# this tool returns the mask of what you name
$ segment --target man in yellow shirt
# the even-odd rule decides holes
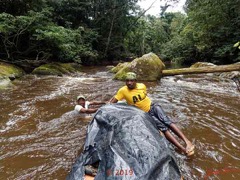
[[[160,105],[156,103],[152,103],[150,99],[147,95],[147,93],[146,86],[142,83],[137,83],[136,80],[137,82],[136,74],[132,72],[128,72],[126,76],[126,85],[119,89],[117,93],[110,101],[110,103],[115,103],[121,100],[125,99],[129,105],[133,105],[150,114],[153,118],[154,119],[159,130],[164,133],[165,137],[178,148],[184,152],[185,154],[189,156],[194,154],[194,146],[185,136],[181,131],[165,114]],[[183,147],[177,140],[170,132],[169,129],[170,129],[179,137],[185,142],[186,146],[187,147]]]

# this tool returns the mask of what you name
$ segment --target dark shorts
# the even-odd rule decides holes
[[[151,117],[152,116],[159,130],[163,132],[168,130],[171,123],[173,123],[165,113],[162,109],[160,105],[157,103],[152,103],[150,109],[148,113],[149,113]]]

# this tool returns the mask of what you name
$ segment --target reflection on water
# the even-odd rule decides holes
[[[90,100],[109,100],[124,83],[119,81],[112,80],[112,74],[108,73],[106,68],[87,68],[80,77],[57,77],[49,76],[45,77],[27,76],[14,82],[14,87],[7,90],[1,90],[0,117],[0,179],[65,179],[73,163],[80,153],[84,141],[87,125],[90,119],[82,117],[77,113],[73,111],[75,104],[76,95],[83,94]],[[149,95],[153,100],[161,103],[163,108],[166,112],[178,125],[183,130],[187,137],[193,141],[196,146],[195,156],[188,158],[176,151],[176,156],[185,179],[240,179],[240,162],[239,152],[240,123],[239,114],[240,104],[239,100],[240,94],[236,89],[236,84],[232,81],[220,80],[212,75],[196,75],[186,76],[165,77],[159,82],[145,82],[148,88]]]

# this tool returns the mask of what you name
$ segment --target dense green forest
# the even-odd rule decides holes
[[[185,6],[185,13],[172,13],[166,12],[167,7],[172,3],[177,3],[179,0],[166,0],[166,5],[159,8],[159,16],[155,16],[145,15],[145,12],[137,4],[138,0],[24,0],[0,0],[0,59],[12,63],[20,65],[24,63],[40,64],[53,61],[62,62],[78,62],[86,65],[91,64],[100,64],[107,61],[124,60],[134,57],[138,57],[146,53],[153,52],[165,61],[169,61],[184,64],[190,64],[199,61],[212,62],[218,64],[228,64],[240,61],[240,52],[238,43],[240,39],[240,0],[220,0],[216,1],[208,0],[187,0]]]

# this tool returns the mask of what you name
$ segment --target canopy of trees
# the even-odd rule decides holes
[[[10,62],[20,64],[26,61],[35,61],[42,63],[51,61],[66,62],[77,62],[85,64],[100,64],[104,60],[123,60],[128,57],[136,57],[151,52],[158,54],[162,59],[187,64],[193,63],[197,61],[204,61],[213,62],[219,64],[229,64],[240,60],[240,49],[235,45],[240,39],[240,0],[221,0],[217,1],[203,0],[187,0],[185,6],[186,14],[178,13],[166,13],[166,9],[169,7],[170,3],[176,3],[178,0],[167,1],[165,6],[159,7],[159,16],[145,16],[144,13],[137,4],[138,0],[56,0],[2,0],[0,3],[0,59]]]

